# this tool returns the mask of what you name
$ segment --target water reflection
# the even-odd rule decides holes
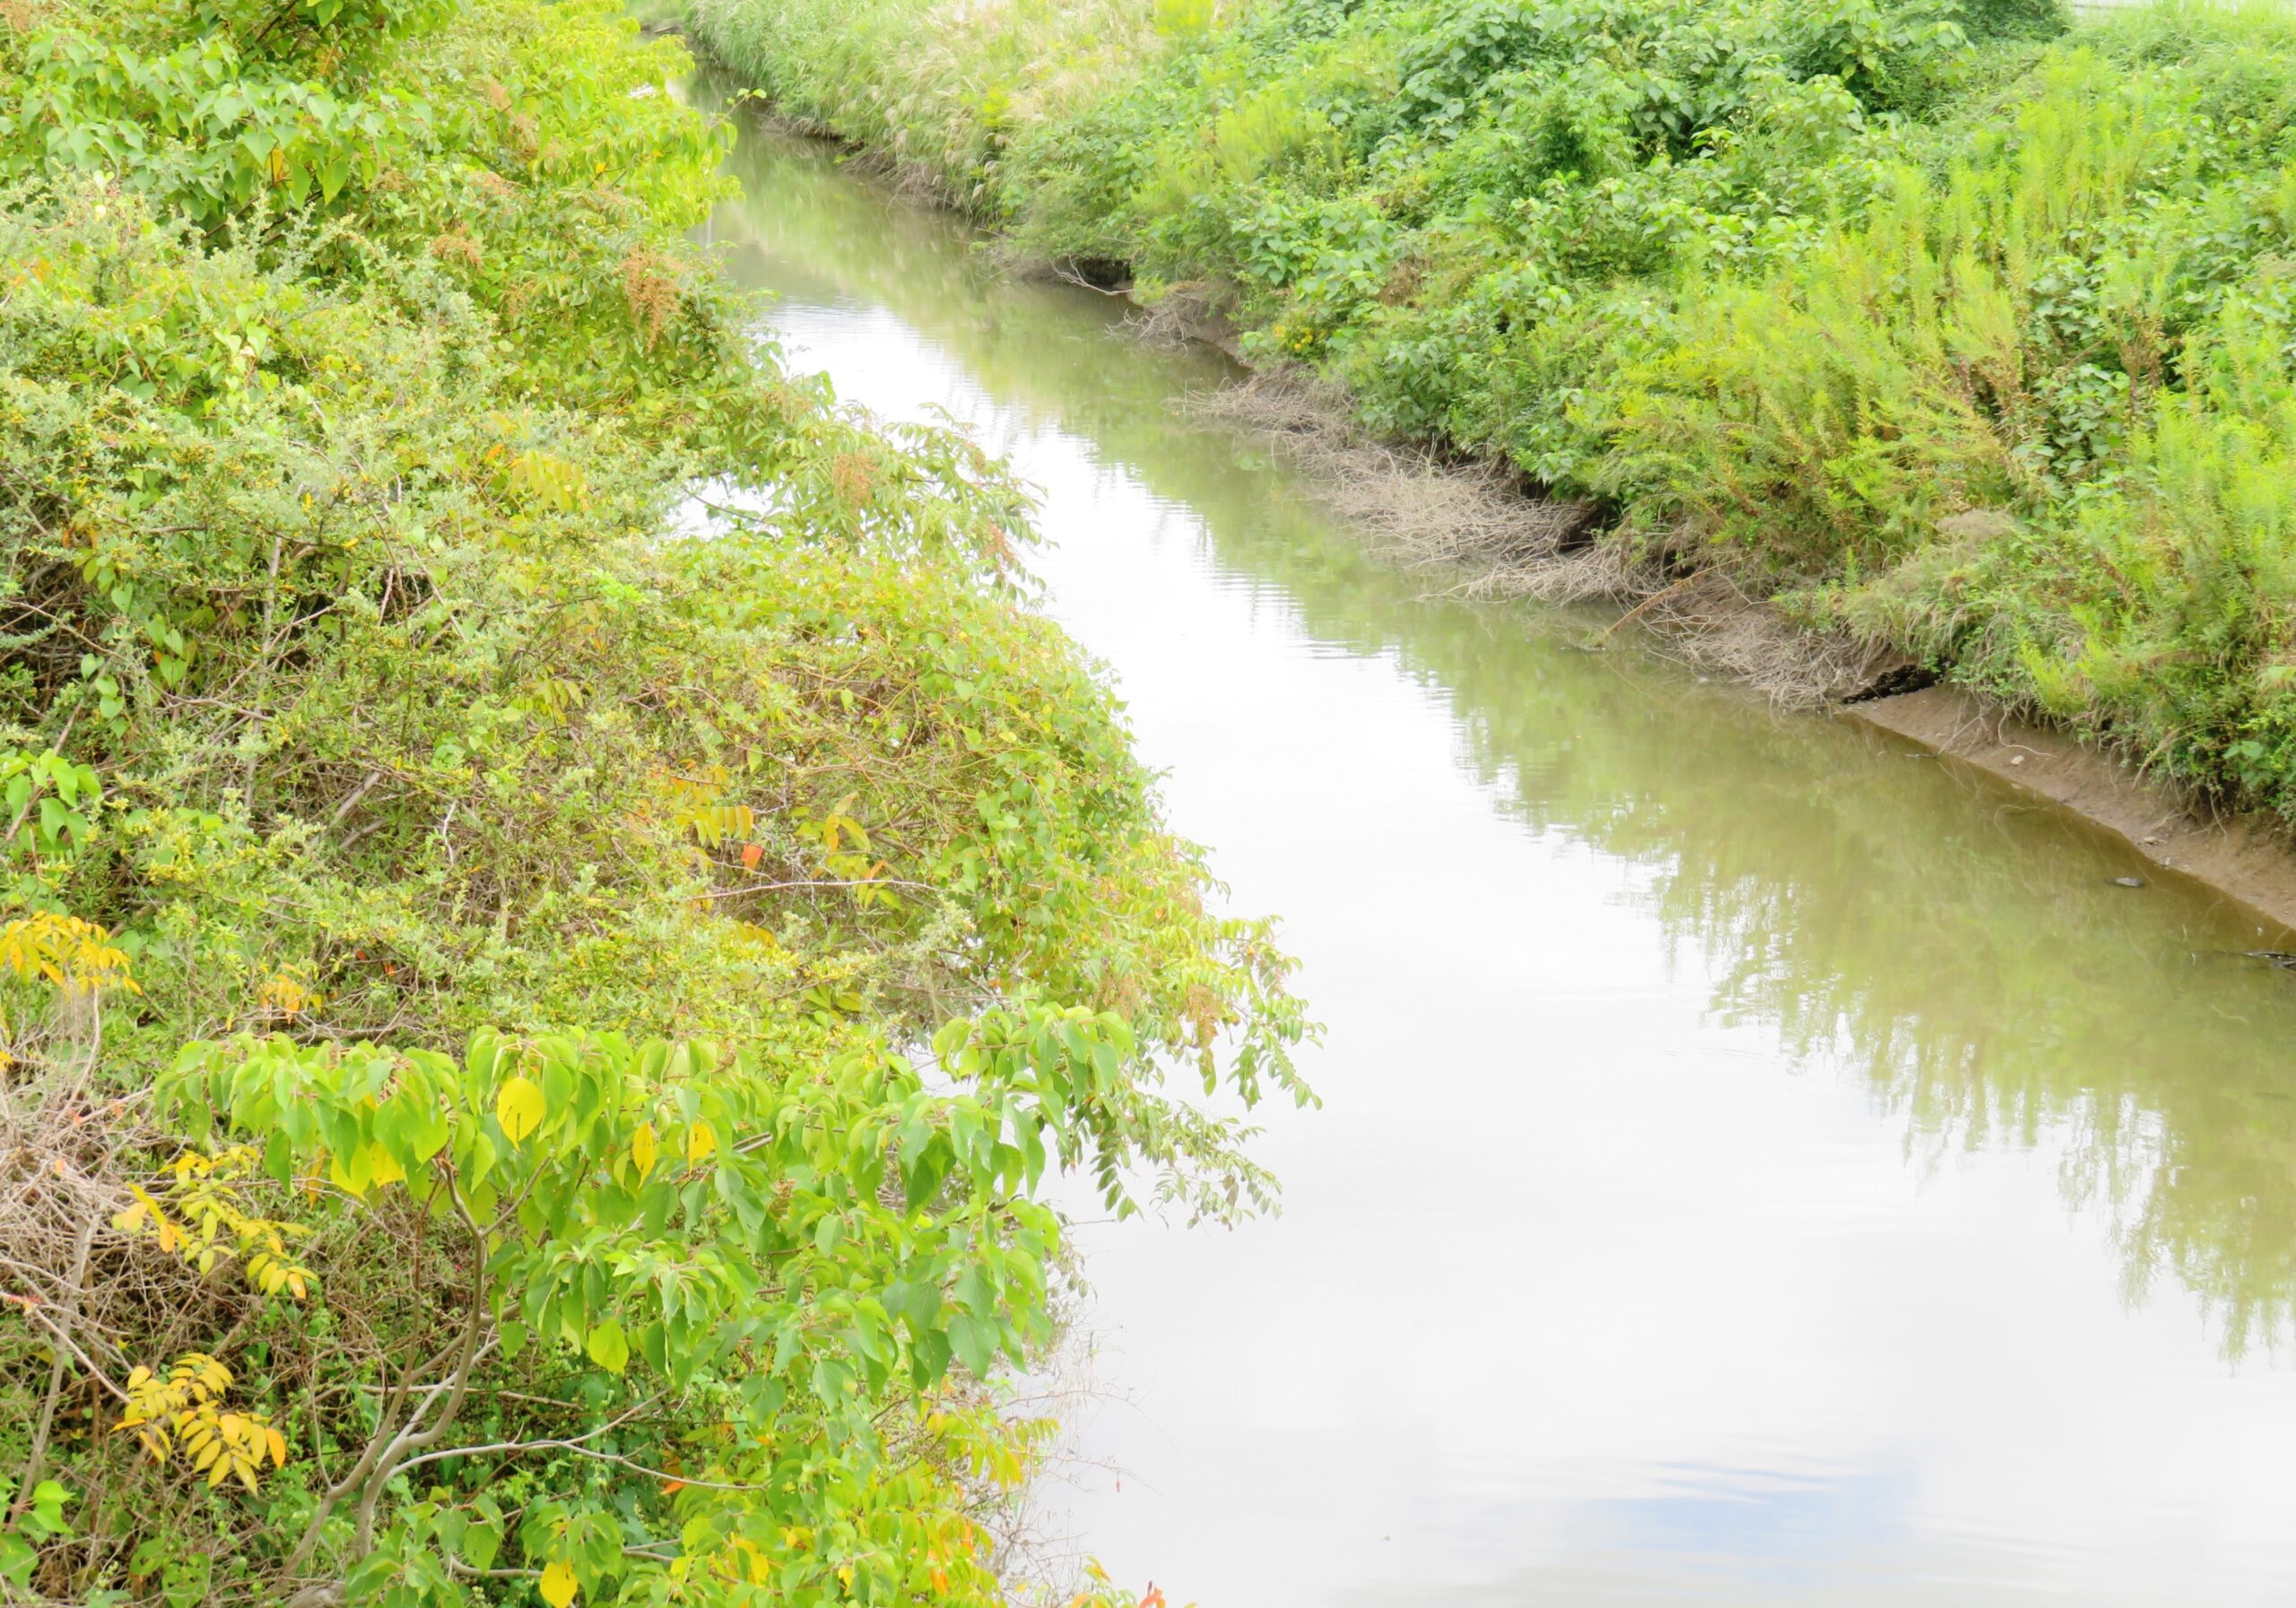
[[[1800,1059],[1855,1058],[1920,1146],[2032,1142],[2046,1124],[2078,1125],[2062,1181],[2071,1201],[2109,1203],[2135,1292],[2165,1270],[2216,1305],[2232,1350],[2287,1328],[2296,1307],[2296,979],[2243,956],[2259,936],[2238,912],[2195,890],[2122,890],[2109,877],[2144,867],[2102,835],[1880,736],[1788,717],[1635,656],[1556,651],[1558,639],[1588,634],[1511,608],[1430,602],[1345,543],[1304,503],[1270,500],[1268,449],[1174,416],[1175,392],[1231,379],[1227,364],[1197,350],[1144,361],[1109,338],[1110,314],[1084,292],[1013,283],[944,214],[890,207],[818,148],[753,137],[735,158],[748,186],[736,269],[794,302],[874,302],[944,345],[1004,407],[1093,440],[1106,458],[1196,514],[1221,569],[1295,604],[1312,636],[1356,654],[1389,654],[1448,700],[1467,742],[1462,760],[1523,821],[1654,867],[1646,904],[1667,929],[1721,962],[1712,1004],[1723,1020],[1770,1022]]]
[[[735,158],[745,192],[718,224],[738,274],[778,291],[792,350],[888,410],[945,403],[1043,477],[1064,543],[1045,563],[1065,614],[1123,674],[1187,828],[1210,839],[1247,899],[1286,912],[1333,1036],[1319,1079],[1332,1108],[1269,1141],[1293,1214],[1222,1241],[1092,1250],[1120,1290],[1130,1367],[1153,1380],[1146,1412],[1089,1431],[1163,1473],[1141,1517],[1102,1499],[1080,1509],[1096,1541],[1215,1575],[1223,1604],[1468,1602],[1936,1604],[2283,1600],[2296,1580],[2292,1381],[2263,1354],[2296,1326],[2296,978],[2240,958],[2258,938],[2235,910],[2183,886],[2115,887],[2135,857],[2101,835],[1851,723],[1788,717],[1636,652],[1583,653],[1590,619],[1418,599],[1335,529],[1261,447],[1175,415],[1173,395],[1230,377],[1205,352],[1145,354],[1109,336],[1120,309],[1084,291],[1009,282],[948,218],[889,204],[818,149],[754,135]]]

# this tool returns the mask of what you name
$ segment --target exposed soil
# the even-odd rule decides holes
[[[2063,734],[2026,723],[1967,693],[1942,686],[1845,704],[1843,714],[1907,738],[1953,762],[1966,764],[2076,813],[2124,839],[2161,870],[2200,882],[2241,905],[2265,928],[2263,946],[2283,950],[2296,947],[2296,858],[2285,838],[2263,819],[2218,814],[2169,784],[2144,776],[2129,765]]]
[[[1514,473],[1490,460],[1450,458],[1421,448],[1382,441],[1351,423],[1341,395],[1295,375],[1262,375],[1186,400],[1189,413],[1222,419],[1269,438],[1300,469],[1322,500],[1360,529],[1379,556],[1429,576],[1431,593],[1455,596],[1566,603],[1605,598],[1628,606],[1618,627],[1635,627],[1669,656],[1711,673],[1751,683],[1782,706],[1807,708],[1872,694],[1899,685],[1909,670],[1901,656],[1842,635],[1813,632],[1793,623],[1713,568],[1678,572],[1595,537],[1605,526],[1605,510],[1592,503],[1542,496]]]

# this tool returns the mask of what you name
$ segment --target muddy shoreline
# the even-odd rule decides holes
[[[2147,776],[2109,753],[1956,688],[1936,686],[1844,705],[1839,715],[1909,741],[1950,763],[1961,765],[2066,810],[2123,839],[2163,873],[2195,882],[2231,900],[2257,922],[2261,947],[2284,951],[2296,943],[2296,858],[2284,834],[2263,817],[2221,814],[2172,785]]]

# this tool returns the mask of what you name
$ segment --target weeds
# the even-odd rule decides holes
[[[696,0],[702,41],[795,109],[923,164],[943,195],[1007,230],[1013,248],[1044,258],[1128,263],[1143,300],[1182,303],[1186,325],[1233,328],[1248,360],[1335,386],[1371,435],[1491,461],[1567,502],[1599,499],[1624,516],[1602,539],[1609,574],[1704,575],[1700,620],[1774,611],[1829,638],[1824,664],[1900,656],[2128,750],[2207,792],[2296,819],[2289,323],[2296,232],[2296,23],[2274,10],[2175,3],[2074,27],[2049,0],[1274,0],[1162,31],[1150,5],[994,6],[975,28],[917,0],[831,7],[815,0]]]

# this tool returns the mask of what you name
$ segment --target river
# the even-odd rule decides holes
[[[2257,929],[2078,821],[1839,717],[1785,714],[1636,649],[1588,653],[1588,615],[1443,600],[1376,562],[1262,445],[1174,413],[1174,398],[1234,378],[1223,359],[1126,340],[1120,304],[1086,291],[1000,278],[952,218],[902,204],[814,144],[747,126],[733,162],[744,192],[711,225],[737,277],[776,292],[770,325],[791,362],[890,420],[947,411],[1041,488],[1048,608],[1112,674],[1180,830],[1206,843],[1239,909],[1278,913],[1326,1039],[1303,1059],[1325,1108],[1270,1112],[1256,1152],[1285,1182],[1283,1213],[1231,1232],[1139,1222],[1083,1226],[1099,1395],[1073,1419],[1074,1477],[1039,1492],[1048,1522],[1126,1583],[1214,1608],[1365,1608],[1390,1604],[2285,1604],[2296,1587],[2296,977],[2248,958]]]

